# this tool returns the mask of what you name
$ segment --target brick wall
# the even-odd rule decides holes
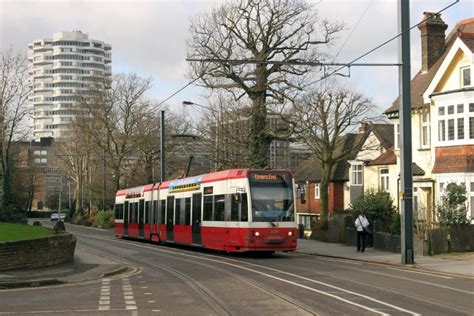
[[[11,242],[0,242],[0,271],[7,270],[25,268],[34,268],[47,266],[69,262],[73,261],[74,252],[76,243],[76,239],[72,234],[66,233],[49,237],[37,239]]]
[[[315,183],[310,183],[308,192],[306,194],[306,203],[302,205],[300,199],[297,199],[297,209],[298,213],[309,213],[320,214],[320,199],[315,199]],[[337,182],[331,182],[329,186],[329,213],[339,209],[344,209],[344,190],[343,183]]]

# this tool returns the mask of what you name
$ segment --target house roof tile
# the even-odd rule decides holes
[[[471,155],[451,155],[447,156],[443,156],[437,157],[433,168],[432,173],[443,173],[466,172],[474,172],[474,157]]]

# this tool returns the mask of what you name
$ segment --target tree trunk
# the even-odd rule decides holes
[[[262,168],[269,167],[268,154],[269,146],[271,142],[271,139],[266,132],[266,116],[267,116],[265,100],[265,94],[262,93],[252,98],[252,111],[249,144],[249,165],[253,168]]]
[[[322,177],[320,187],[320,199],[321,217],[325,220],[328,216],[329,210],[329,187],[331,178],[331,174],[333,167],[333,165],[323,161],[322,166]]]
[[[11,185],[11,167],[9,161],[8,153],[4,156],[3,169],[3,194],[2,205],[4,209],[7,209],[13,202],[12,190]]]

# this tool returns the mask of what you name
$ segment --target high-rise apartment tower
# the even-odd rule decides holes
[[[32,106],[32,116],[33,139],[38,140],[43,137],[60,137],[68,130],[69,124],[74,116],[83,113],[78,104],[79,93],[89,88],[92,83],[107,82],[103,80],[111,77],[111,45],[101,41],[89,39],[88,35],[79,31],[55,33],[52,39],[39,39],[28,45],[28,51],[30,83],[33,90],[30,99]]]

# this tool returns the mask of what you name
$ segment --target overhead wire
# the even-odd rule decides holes
[[[319,82],[335,74],[341,70],[347,67],[349,67],[354,63],[359,60],[363,58],[382,47],[401,36],[402,35],[410,31],[414,28],[425,22],[429,19],[429,17],[425,19],[423,19],[423,20],[404,31],[392,37],[386,41],[382,43],[358,57],[353,60],[345,65],[340,67],[328,74],[323,76],[320,78],[307,84],[302,88],[304,88]],[[443,8],[435,13],[435,14],[439,14],[444,11],[456,4],[461,0],[455,0],[454,2]]]
[[[370,50],[356,58],[344,65],[339,67],[335,70],[325,75],[320,78],[305,85],[303,88],[310,86],[338,73],[341,70],[347,67],[349,68],[352,64],[384,46],[396,39],[402,35],[423,23],[430,18],[426,18],[408,29],[392,37]],[[176,91],[159,103],[157,104],[157,108],[173,97],[204,76],[205,72],[204,70],[200,75],[187,83],[182,87]],[[337,54],[336,57],[338,56],[340,52],[347,42],[356,28],[363,18],[374,0],[371,0],[361,16],[353,29],[342,45]],[[435,13],[436,14],[443,12],[459,2],[461,0],[455,0],[454,2],[443,8]],[[226,39],[231,35],[230,31],[222,42],[218,49],[218,52],[223,46]],[[210,63],[209,63],[204,67],[207,69]],[[242,12],[238,19],[242,16],[243,12]]]

